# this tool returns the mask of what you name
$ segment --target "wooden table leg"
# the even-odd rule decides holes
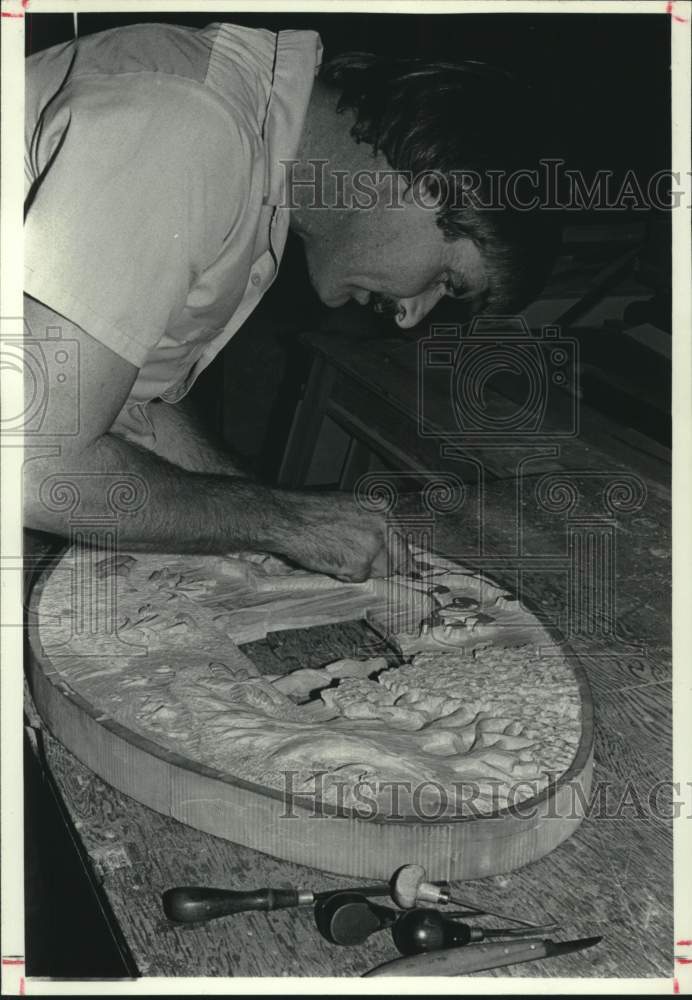
[[[366,444],[352,437],[348,450],[339,481],[339,489],[344,490],[351,490],[360,477],[369,471],[372,453]]]
[[[299,406],[288,441],[278,477],[278,485],[293,488],[302,487],[305,483],[321,428],[328,400],[334,380],[335,369],[322,358],[316,357],[313,363],[303,398]]]

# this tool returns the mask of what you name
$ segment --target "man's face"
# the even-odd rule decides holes
[[[322,301],[330,307],[339,307],[352,299],[379,312],[391,313],[400,327],[406,329],[416,326],[444,296],[471,298],[482,293],[485,281],[482,257],[474,243],[466,238],[449,242],[437,224],[435,208],[405,197],[396,207],[382,202],[371,209],[336,213],[304,244],[311,281]]]

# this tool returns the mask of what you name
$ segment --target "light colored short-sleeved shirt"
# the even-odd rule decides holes
[[[289,210],[285,207],[283,162],[295,158],[321,51],[320,37],[313,32],[257,30],[217,23],[200,30],[148,23],[108,31],[45,50],[27,59],[25,162],[26,192],[25,291],[139,368],[137,380],[112,429],[146,445],[152,442],[145,404],[154,398],[178,401],[251,313],[274,279],[287,237]]]

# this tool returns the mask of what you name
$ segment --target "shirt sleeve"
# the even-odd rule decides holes
[[[25,221],[25,292],[74,323],[138,368],[182,307],[197,276],[215,259],[247,204],[257,148],[251,132],[198,84],[158,74],[126,74],[115,77],[93,77],[70,84],[46,110],[32,144],[34,182]]]

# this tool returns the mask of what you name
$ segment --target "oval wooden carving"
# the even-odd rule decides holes
[[[431,879],[469,879],[509,871],[545,855],[573,833],[581,821],[579,803],[588,800],[592,768],[593,718],[591,696],[583,669],[564,647],[560,655],[571,671],[579,700],[581,727],[571,763],[555,781],[511,806],[467,810],[451,800],[446,810],[412,809],[410,799],[397,809],[355,808],[352,802],[300,793],[300,785],[276,787],[245,768],[217,767],[185,750],[185,741],[159,737],[156,730],[118,721],[113,702],[84,695],[99,688],[92,679],[117,655],[131,662],[118,642],[134,640],[151,619],[151,602],[138,605],[139,620],[132,622],[133,601],[143,599],[142,566],[153,595],[166,594],[166,607],[174,610],[173,631],[180,625],[180,649],[190,640],[184,629],[200,629],[205,660],[233,670],[237,685],[253,684],[254,697],[272,682],[260,677],[236,644],[213,633],[214,615],[224,603],[223,627],[237,642],[260,638],[270,629],[369,616],[387,632],[398,632],[404,652],[434,650],[438,641],[457,643],[452,630],[473,610],[473,599],[461,598],[431,616],[419,594],[395,595],[387,581],[350,587],[296,573],[285,595],[286,579],[277,586],[251,560],[244,569],[223,560],[172,556],[106,556],[93,550],[81,562],[70,549],[43,573],[31,597],[29,675],[35,702],[49,729],[70,751],[107,782],[146,805],[204,831],[295,862],[346,875],[385,878],[404,862],[424,865]],[[470,592],[482,585],[515,651],[525,643],[555,643],[527,608],[518,609],[500,588],[441,558],[438,566]],[[56,594],[67,592],[68,580],[72,593],[89,592],[103,613],[116,590],[121,593],[129,627],[119,629],[120,621],[96,622],[101,638],[95,638],[68,606],[72,632],[82,630],[79,643],[65,642],[57,616]],[[197,585],[184,568],[202,563],[205,576],[222,580],[231,597]],[[476,638],[458,642],[493,646],[493,626],[482,613],[475,618]],[[410,622],[411,616],[428,622],[423,636],[400,627],[402,617]],[[326,722],[335,732],[370,724],[338,718]],[[335,696],[323,698],[295,711],[322,712]],[[247,573],[256,597],[246,597],[237,579]],[[503,746],[524,745],[510,725]],[[452,725],[441,720],[443,734],[449,734]],[[283,678],[277,690],[292,691]],[[186,625],[184,607],[194,607]],[[129,574],[133,564],[141,564],[132,578]]]

